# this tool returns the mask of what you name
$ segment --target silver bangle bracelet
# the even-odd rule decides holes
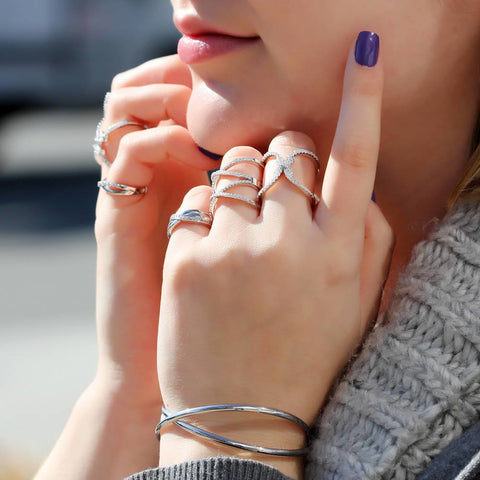
[[[308,447],[297,449],[280,449],[263,447],[244,443],[223,437],[181,421],[181,419],[200,414],[209,412],[222,411],[240,411],[264,414],[275,416],[289,421],[294,423],[308,433],[309,427],[304,421],[297,417],[284,411],[263,407],[247,405],[235,405],[228,404],[224,405],[214,405],[194,408],[185,410],[172,414],[162,406],[162,414],[163,418],[158,424],[155,430],[157,438],[160,439],[160,433],[163,428],[172,423],[193,434],[213,441],[221,444],[257,453],[279,456],[304,456],[308,451]]]

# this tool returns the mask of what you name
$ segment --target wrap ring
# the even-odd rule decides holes
[[[93,147],[94,157],[98,164],[103,165],[109,167],[113,164],[106,158],[106,152],[104,148],[104,144],[108,141],[108,136],[115,131],[121,128],[129,126],[133,126],[140,127],[144,129],[150,129],[147,125],[137,122],[130,121],[126,120],[118,122],[112,125],[105,130],[101,129],[102,120],[98,125],[96,131],[95,137],[93,143]],[[108,100],[108,97],[105,99]]]
[[[123,184],[116,183],[107,181],[106,178],[102,180],[97,182],[97,187],[101,188],[111,195],[118,195],[127,196],[138,195],[147,193],[148,190],[146,186],[142,187],[135,187]]]
[[[169,240],[175,228],[182,222],[203,224],[211,227],[213,221],[213,217],[210,213],[201,211],[196,209],[189,209],[180,213],[176,213],[171,216],[168,224],[167,231],[167,237]]]

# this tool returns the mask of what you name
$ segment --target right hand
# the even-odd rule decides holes
[[[136,186],[148,186],[148,194],[128,197],[113,196],[100,189],[97,206],[95,232],[98,246],[97,279],[97,315],[99,351],[99,361],[96,383],[116,393],[135,393],[127,397],[137,406],[160,405],[161,400],[156,371],[156,345],[163,261],[167,245],[166,229],[170,215],[177,210],[185,193],[194,186],[208,184],[206,170],[216,168],[216,162],[201,154],[186,127],[186,110],[191,91],[191,79],[189,69],[175,55],[151,61],[115,77],[102,124],[104,130],[118,121],[131,120],[150,126],[148,131],[133,127],[123,127],[109,135],[106,153],[112,167],[102,166],[102,177],[112,182]]]

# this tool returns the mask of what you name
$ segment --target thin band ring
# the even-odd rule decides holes
[[[142,187],[135,187],[123,184],[116,183],[114,182],[110,182],[105,179],[97,182],[97,187],[101,188],[111,195],[116,195],[127,196],[138,195],[147,193],[148,189],[146,186]]]
[[[112,125],[105,130],[101,129],[102,120],[97,127],[95,136],[93,144],[93,150],[95,159],[99,165],[105,165],[109,168],[112,164],[106,157],[106,152],[103,146],[108,140],[108,136],[115,131],[121,128],[129,126],[133,126],[140,127],[144,129],[149,129],[149,126],[141,123],[126,120],[118,122]],[[108,95],[105,99],[108,100]]]
[[[241,157],[234,159],[224,166],[222,170],[226,170],[232,166],[242,163],[252,163],[263,169],[265,165],[263,160],[259,160],[255,158],[251,157]]]
[[[243,202],[252,207],[256,209],[260,209],[260,202],[258,198],[252,199],[236,193],[228,192],[228,190],[237,186],[247,186],[253,188],[258,192],[262,186],[259,182],[255,182],[255,183],[250,180],[237,180],[239,181],[232,182],[217,190],[214,188],[210,197],[209,213],[214,217],[217,207],[217,202],[219,198],[227,198],[237,200]],[[239,171],[234,173],[240,173]]]
[[[217,202],[219,198],[227,198],[236,200],[241,201],[258,210],[261,206],[259,200],[253,200],[238,194],[227,192],[220,192],[212,194],[210,198],[210,202],[209,211],[212,216],[214,216],[217,209]]]
[[[226,169],[218,170],[211,174],[212,184],[212,188],[215,190],[219,181],[222,176],[233,177],[242,179],[246,180],[251,184],[260,189],[262,186],[262,182],[251,176],[247,174],[241,172],[225,170]]]
[[[258,197],[262,198],[266,191],[274,185],[280,178],[283,173],[285,178],[302,192],[306,196],[310,199],[313,207],[315,207],[319,202],[319,197],[315,193],[311,191],[304,185],[295,179],[292,165],[295,160],[297,155],[305,155],[314,161],[316,171],[317,175],[320,170],[320,162],[316,154],[308,150],[303,149],[299,149],[292,152],[285,158],[275,152],[266,152],[263,158],[265,164],[272,156],[276,163],[272,178],[268,181],[258,193]]]
[[[167,238],[170,239],[173,232],[176,227],[182,222],[203,224],[209,227],[211,227],[213,221],[213,217],[210,213],[201,211],[196,209],[189,209],[179,213],[171,214],[167,229]]]

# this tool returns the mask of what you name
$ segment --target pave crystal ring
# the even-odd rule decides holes
[[[167,237],[169,240],[175,228],[182,222],[203,224],[211,227],[213,220],[213,216],[209,213],[194,209],[189,209],[180,213],[176,213],[171,216],[168,224],[167,231]]]
[[[129,126],[133,126],[140,127],[144,129],[148,129],[148,126],[138,122],[127,121],[127,120],[116,123],[112,125],[105,130],[101,129],[102,120],[98,125],[96,130],[96,134],[94,139],[93,146],[94,157],[99,165],[105,165],[108,167],[110,167],[112,163],[108,160],[106,156],[106,152],[104,148],[104,144],[108,141],[108,136],[115,131],[121,128]]]
[[[210,204],[209,211],[214,216],[217,206],[218,198],[229,198],[243,202],[257,209],[261,207],[258,198],[251,199],[239,194],[228,191],[237,186],[247,186],[253,188],[258,192],[262,187],[262,182],[247,174],[240,172],[228,169],[233,166],[240,163],[253,163],[263,169],[264,163],[254,158],[246,157],[241,157],[231,161],[221,169],[216,171],[211,175],[212,183],[212,194],[210,198]],[[223,177],[232,177],[238,179],[218,189],[218,182]]]
[[[279,154],[275,152],[268,152],[264,155],[263,159],[265,163],[270,160],[275,163],[274,169],[272,173],[272,177],[263,187],[258,193],[258,197],[262,198],[266,191],[274,185],[280,178],[282,174],[296,187],[306,196],[311,200],[312,206],[316,206],[319,202],[319,197],[302,184],[295,179],[292,165],[298,155],[304,155],[311,159],[315,163],[316,173],[320,172],[320,162],[317,156],[311,151],[303,149],[299,149],[294,151],[284,158]]]
[[[127,196],[145,194],[148,190],[146,186],[142,187],[135,187],[123,184],[113,183],[115,182],[110,182],[105,179],[97,182],[97,187],[101,188],[111,195],[118,195]]]

